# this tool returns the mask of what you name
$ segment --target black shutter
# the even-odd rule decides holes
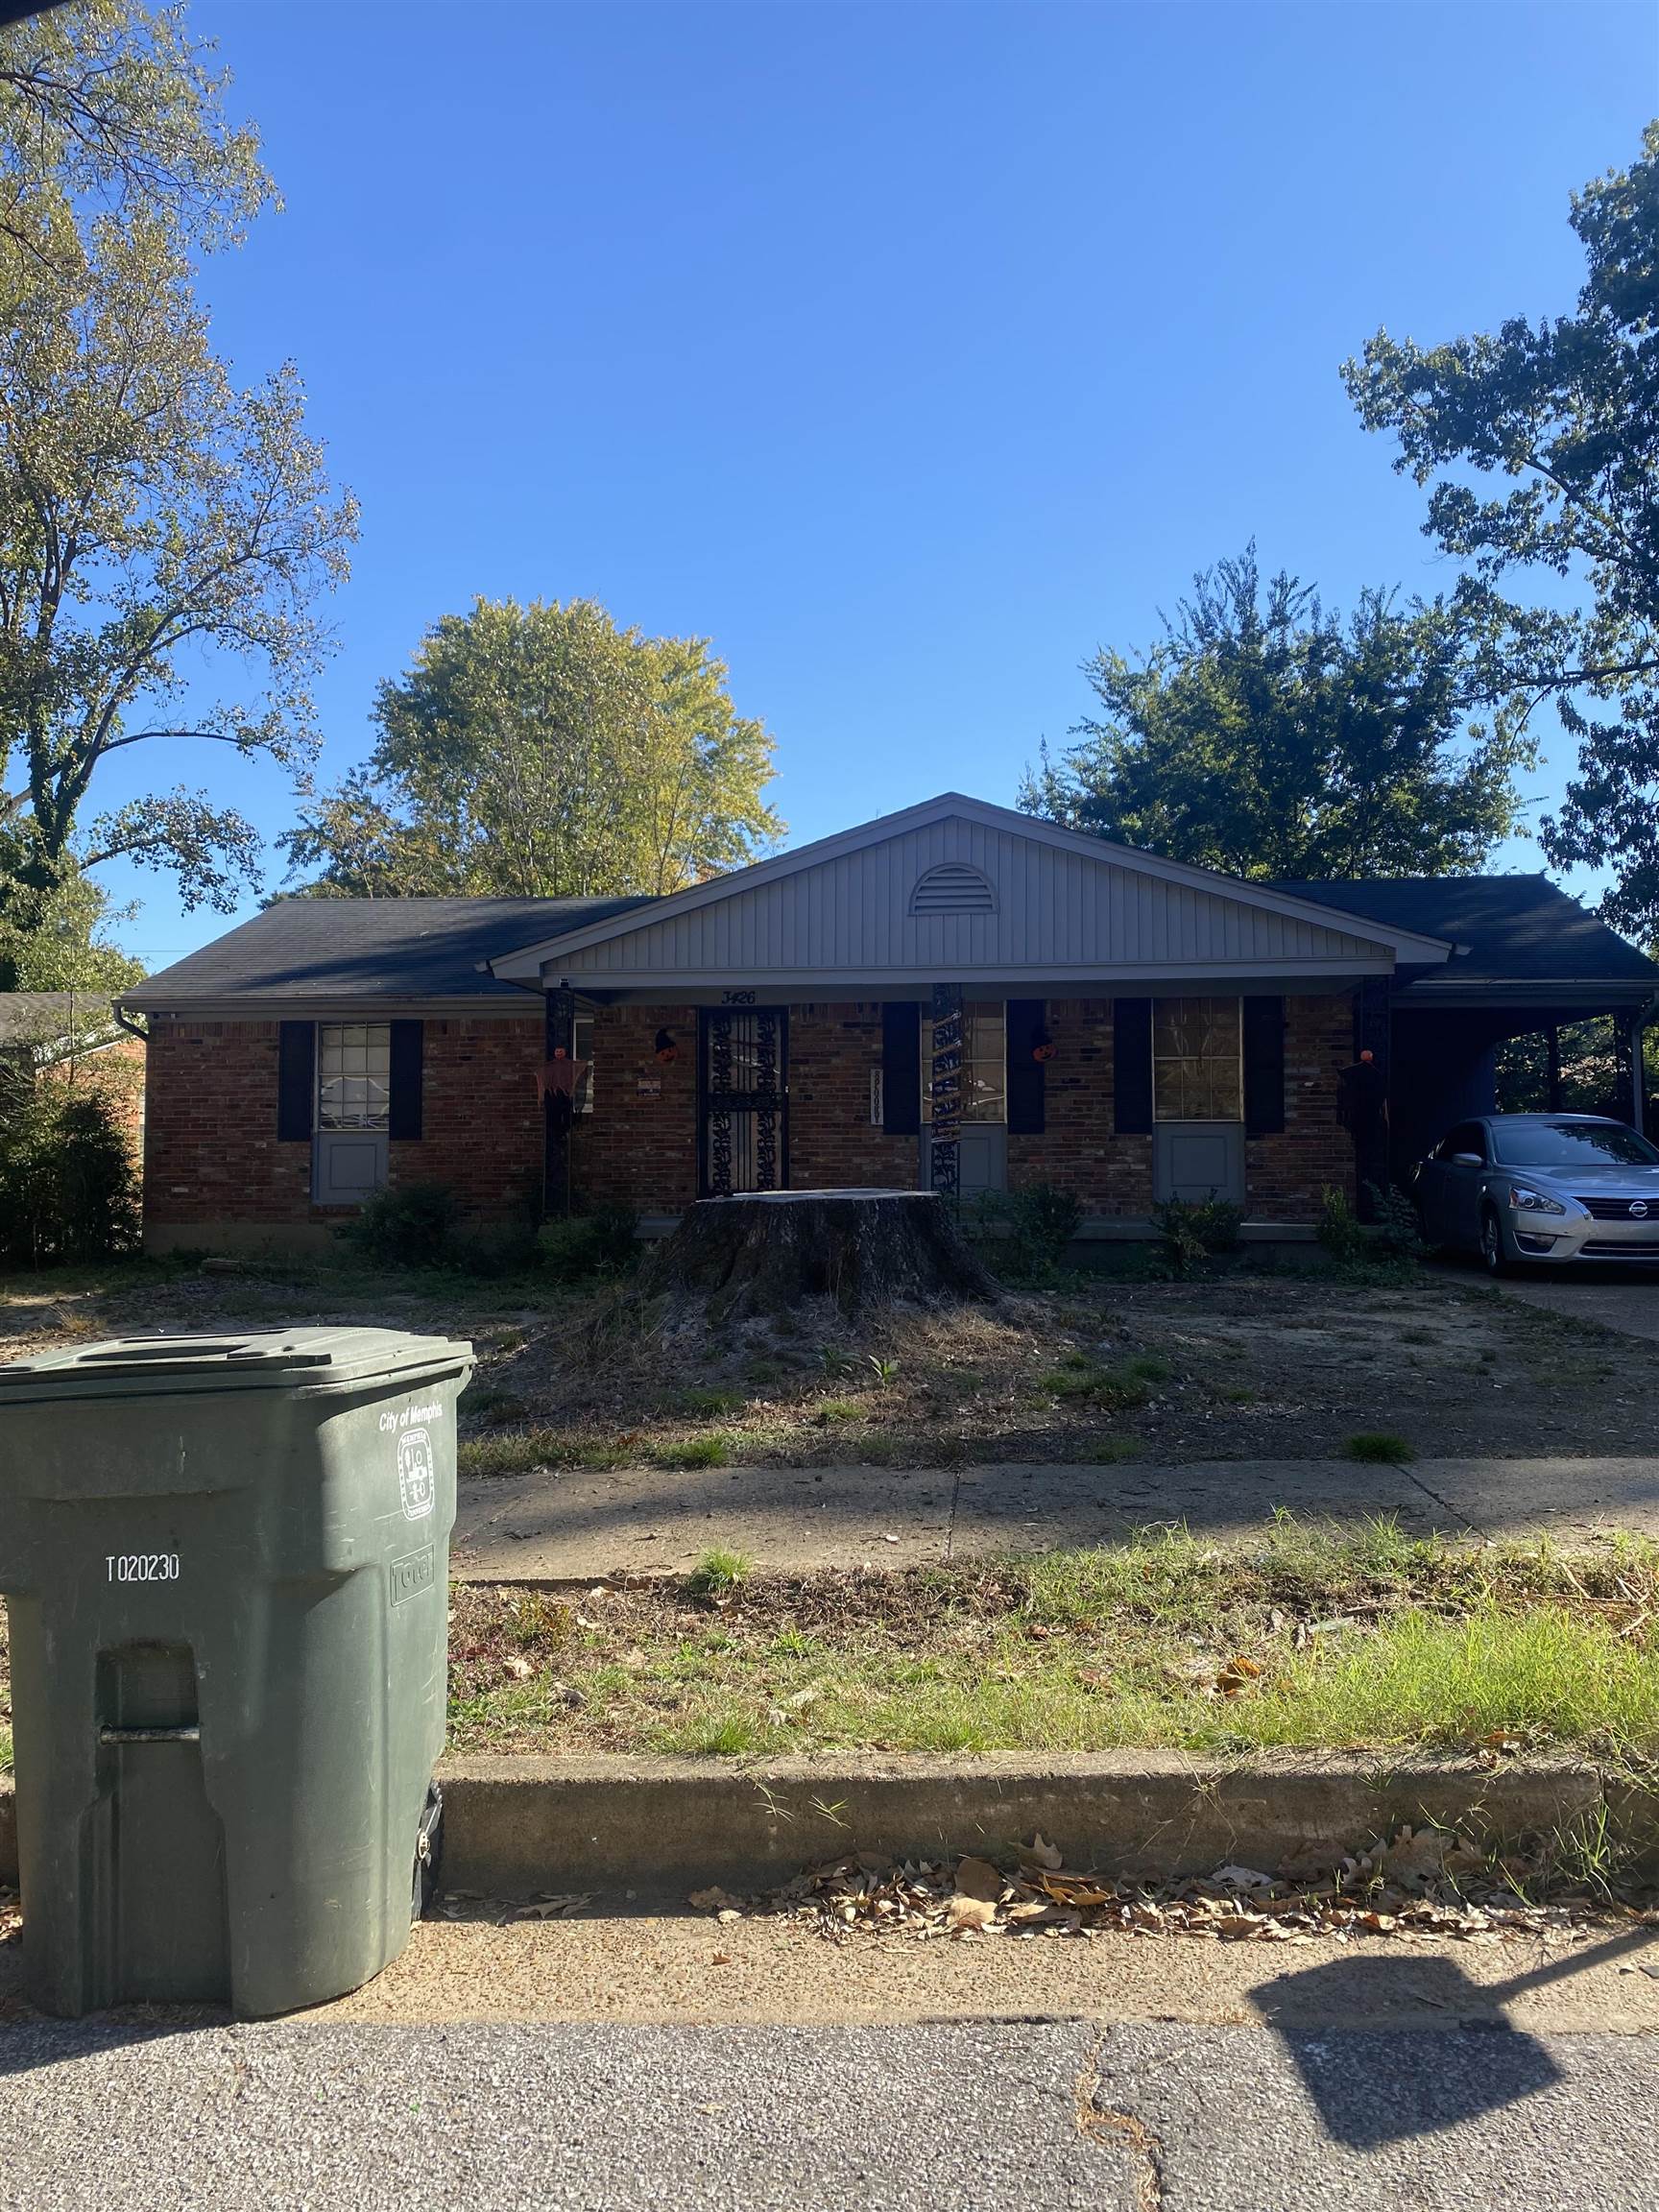
[[[1115,1127],[1117,1134],[1151,1133],[1153,1126],[1152,1006],[1151,998],[1118,998],[1114,1001],[1114,1083]]]
[[[422,1022],[418,1020],[402,1020],[390,1022],[390,1087],[388,1129],[390,1139],[406,1141],[419,1140],[422,1133]]]
[[[277,1137],[280,1142],[311,1142],[314,1122],[316,1025],[308,1022],[281,1022],[278,1026],[277,1114]]]
[[[1285,1085],[1285,1001],[1281,996],[1244,998],[1242,1004],[1243,1096],[1246,1136],[1256,1137],[1282,1132],[1286,1126]]]
[[[921,1015],[916,1001],[897,1001],[882,1004],[883,1132],[890,1134],[917,1135],[921,1126]]]
[[[1006,1006],[1006,1102],[1007,1129],[1010,1134],[1043,1134],[1045,1129],[1045,1067],[1034,1055],[1045,1035],[1045,1000],[1009,1000]]]

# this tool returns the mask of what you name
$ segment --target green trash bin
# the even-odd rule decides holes
[[[221,2002],[249,2017],[289,2010],[360,1986],[402,1950],[431,1838],[430,1784],[445,1735],[448,1546],[455,1509],[455,1407],[473,1367],[469,1343],[367,1328],[301,1328],[206,1335],[132,1335],[0,1367],[0,1589],[9,1600],[25,1973],[35,2002],[62,2016],[124,2002]]]

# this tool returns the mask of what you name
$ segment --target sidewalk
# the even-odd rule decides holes
[[[462,1481],[452,1571],[463,1580],[591,1581],[614,1572],[683,1573],[710,1546],[742,1550],[766,1568],[794,1571],[936,1564],[968,1557],[1120,1541],[1146,1526],[1182,1521],[1197,1536],[1237,1536],[1260,1527],[1279,1506],[1307,1519],[1392,1514],[1410,1531],[1505,1538],[1542,1532],[1571,1546],[1621,1527],[1659,1539],[1659,1458],[1423,1459],[1402,1469],[1335,1459],[1208,1461],[1181,1465],[991,1465],[948,1469],[749,1467],[679,1472],[646,1468],[607,1473],[571,1472]]]

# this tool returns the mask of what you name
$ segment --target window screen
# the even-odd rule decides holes
[[[388,1127],[390,1093],[390,1023],[318,1025],[318,1126],[324,1130],[383,1130]]]
[[[1161,1121],[1211,1120],[1238,1121],[1243,1118],[1240,1000],[1236,998],[1158,998],[1154,1003],[1153,1050],[1155,1118]]]

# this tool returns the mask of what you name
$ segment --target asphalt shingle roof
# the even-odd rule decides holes
[[[1444,973],[1466,980],[1563,981],[1571,980],[1648,981],[1659,989],[1659,967],[1540,874],[1453,878],[1407,878],[1355,881],[1281,881],[1275,889],[1377,922],[1460,943],[1468,948]]]
[[[418,1000],[484,997],[523,998],[522,991],[479,971],[479,962],[650,902],[638,898],[535,899],[489,898],[338,899],[299,897],[281,900],[246,923],[127,992],[122,1003],[136,1011],[161,1011],[219,1000]]]

